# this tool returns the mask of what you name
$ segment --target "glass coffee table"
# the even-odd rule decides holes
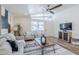
[[[56,53],[55,48],[56,43],[50,43],[52,44],[48,43],[50,44],[47,43],[44,45],[41,44],[41,39],[39,38],[35,38],[35,43],[39,45],[41,50],[41,55],[44,55],[46,50],[46,48],[48,48],[52,47],[52,48],[51,52],[52,50],[55,54]]]

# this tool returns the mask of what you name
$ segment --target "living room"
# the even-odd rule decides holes
[[[79,11],[79,5],[77,4],[44,4],[46,5],[42,4],[43,5],[39,4],[35,5],[34,4],[30,5],[32,4],[25,5],[27,4],[11,4],[13,5],[7,4],[2,4],[4,5],[0,5],[0,29],[1,27],[0,31],[1,37],[0,37],[1,39],[4,35],[5,37],[3,39],[8,36],[12,37],[16,36],[17,40],[18,40],[22,41],[20,43],[22,44],[20,48],[21,48],[23,53],[22,54],[20,53],[14,53],[14,55],[18,54],[19,56],[19,54],[23,55],[21,54],[28,55],[45,55],[43,54],[48,55],[72,55],[79,54],[79,49],[78,51],[79,47],[78,45],[79,41],[79,37],[78,30],[79,32],[78,26],[79,28],[78,23],[79,13],[78,9]],[[39,37],[41,38],[42,34],[43,35],[45,36],[47,40],[46,39],[46,43],[53,43],[54,40],[55,42],[55,44],[43,46],[40,47],[42,48],[39,48],[37,43],[35,42],[38,41]],[[71,32],[70,37],[68,36],[69,41],[67,42],[64,40],[59,40],[60,38],[59,39],[59,34],[60,30],[61,32],[68,31],[66,32]],[[73,29],[68,30],[64,29],[60,29],[60,25],[61,23],[63,27],[67,25],[63,25],[64,23],[71,23],[71,25],[69,24],[69,26]],[[1,53],[4,54],[8,54],[10,53],[11,55],[11,51],[7,52],[9,53],[6,52],[2,53],[1,51],[0,55]],[[50,49],[52,49],[51,47],[53,46],[53,50]],[[13,33],[11,34],[7,34],[9,33]],[[3,41],[4,40],[0,41],[3,42]],[[14,36],[12,35],[13,34],[14,34]],[[15,48],[14,50],[16,50]],[[45,40],[44,41],[45,43]],[[62,42],[59,42],[60,41]]]

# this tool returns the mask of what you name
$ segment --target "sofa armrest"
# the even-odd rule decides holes
[[[18,46],[18,51],[13,53],[15,55],[23,55],[24,53],[24,48],[25,44],[24,40],[18,40],[16,41]]]
[[[25,41],[23,40],[17,40],[18,45],[19,44],[23,44],[24,47],[25,45]]]

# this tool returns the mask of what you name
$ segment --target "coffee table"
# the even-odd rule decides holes
[[[56,54],[55,49],[55,47],[56,43],[48,44],[47,43],[44,45],[41,44],[41,38],[35,38],[35,42],[40,46],[41,50],[41,54],[44,55],[44,51],[46,51],[44,49],[48,47],[51,48],[49,47],[53,47],[54,54],[55,52]]]

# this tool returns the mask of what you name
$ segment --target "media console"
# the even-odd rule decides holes
[[[59,31],[59,40],[64,41],[70,43],[71,43],[72,36],[72,32],[69,32]]]

